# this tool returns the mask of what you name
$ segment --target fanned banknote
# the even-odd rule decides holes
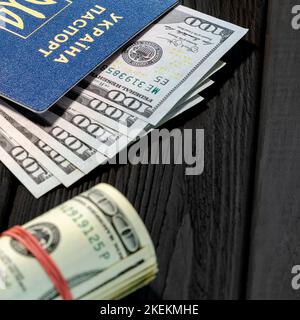
[[[0,99],[0,159],[35,197],[40,197],[60,184],[68,187],[99,166],[108,162],[126,147],[164,123],[204,101],[201,93],[215,82],[210,78],[226,64],[220,60],[248,31],[240,27],[182,6],[177,6],[79,83],[50,109],[42,114],[32,113]],[[137,276],[136,283],[141,280]]]
[[[104,65],[100,67],[89,76],[79,85],[95,94],[103,101],[113,105],[153,125],[157,125],[160,120],[170,112],[174,105],[191,90],[222,57],[230,48],[246,34],[247,30],[182,6],[178,6],[129,46],[119,55],[114,57]]]

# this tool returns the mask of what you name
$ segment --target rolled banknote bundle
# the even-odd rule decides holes
[[[92,300],[119,299],[152,281],[157,273],[157,261],[154,248],[150,237],[142,221],[135,210],[125,197],[114,188],[106,184],[99,185],[40,216],[20,228],[32,236],[42,249],[56,265],[67,284],[73,299]],[[49,300],[61,299],[60,295],[41,263],[27,247],[7,232],[0,239],[0,281],[2,288],[0,287],[0,300],[14,299]]]

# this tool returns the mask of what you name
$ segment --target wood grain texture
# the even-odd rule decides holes
[[[300,60],[300,31],[293,30],[291,24],[291,10],[296,1],[270,1],[266,50],[266,56],[264,66],[264,85],[260,127],[258,157],[258,165],[252,234],[251,255],[248,297],[252,299],[300,299],[299,291],[293,290],[291,284],[292,276],[291,271],[293,265],[300,265],[300,221],[299,217],[300,199],[300,110],[299,105],[300,97],[299,82]]]
[[[14,189],[15,196],[10,211],[5,203],[9,202],[4,196],[0,205],[2,216],[7,218],[10,226],[23,223],[100,182],[107,182],[115,186],[128,197],[140,214],[151,234],[157,251],[160,269],[159,275],[153,284],[132,295],[128,299],[231,299],[243,297],[246,289],[244,283],[246,268],[245,263],[248,252],[249,214],[249,205],[251,198],[257,118],[260,97],[261,71],[264,47],[264,21],[266,6],[266,0],[201,0],[197,1],[184,1],[185,5],[251,29],[245,41],[240,42],[225,58],[229,65],[215,77],[217,84],[205,94],[207,102],[201,104],[168,124],[168,128],[205,129],[205,173],[200,176],[185,176],[185,166],[173,165],[164,165],[110,166],[100,167],[70,189],[61,187],[36,201],[19,182]],[[9,193],[5,180],[1,180],[1,186]]]
[[[16,179],[2,163],[0,163],[0,186],[1,190],[0,195],[0,232],[1,232],[7,229],[9,216],[10,215],[10,211],[14,201],[15,191],[18,183]]]

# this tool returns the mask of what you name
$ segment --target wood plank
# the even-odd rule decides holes
[[[293,265],[300,265],[300,221],[299,217],[300,199],[300,110],[299,106],[300,96],[299,86],[300,54],[300,31],[293,30],[291,26],[291,11],[296,1],[289,0],[287,1],[270,1],[264,77],[263,96],[261,114],[258,155],[257,160],[258,165],[254,209],[252,236],[248,297],[252,299],[300,299],[299,291],[293,290],[291,286],[292,275],[291,270]]]
[[[15,193],[17,186],[17,180],[2,163],[0,163],[0,191],[1,189],[0,196],[0,232],[5,231],[3,230],[7,229],[10,212],[14,199]]]
[[[240,297],[245,289],[240,283],[245,271],[243,264],[245,240],[249,228],[248,215],[249,192],[251,188],[251,171],[253,167],[253,153],[259,96],[261,75],[260,68],[262,62],[265,1],[259,0],[224,1],[220,0],[203,0],[199,1],[184,1],[184,3],[205,12],[241,25],[251,29],[246,41],[241,42],[227,57],[228,66],[214,79],[219,83],[206,94],[208,102],[200,105],[179,118],[169,123],[167,128],[204,128],[206,141],[205,154],[205,173],[201,176],[185,176],[185,166],[167,165],[108,166],[99,168],[69,190],[59,188],[39,200],[33,199],[23,186],[19,186],[10,217],[9,224],[23,223],[101,181],[111,183],[126,195],[140,213],[152,236],[158,255],[160,270],[157,280],[150,286],[131,296],[131,299],[179,298],[177,299],[234,298]]]

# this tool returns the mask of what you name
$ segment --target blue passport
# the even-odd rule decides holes
[[[0,7],[0,72],[0,95],[36,112],[42,112],[46,110],[89,73],[137,34],[171,8],[177,4],[177,0],[2,0]]]

